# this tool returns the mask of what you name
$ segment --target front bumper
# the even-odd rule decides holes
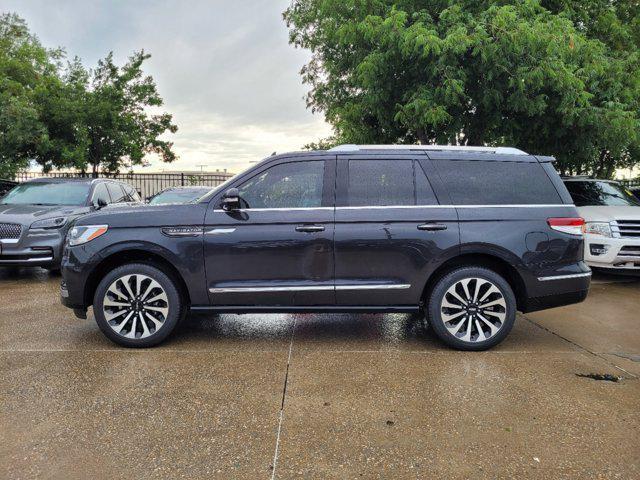
[[[591,267],[640,274],[640,238],[629,237],[615,238],[606,237],[598,235],[587,234],[585,237],[585,261]]]
[[[58,268],[61,261],[63,244],[66,231],[56,231],[38,232],[28,231],[17,240],[0,240],[0,267],[5,266],[37,266],[49,268]]]

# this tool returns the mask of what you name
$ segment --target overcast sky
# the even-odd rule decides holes
[[[164,0],[103,0],[2,0],[1,10],[15,12],[26,19],[30,28],[46,47],[64,46],[69,57],[80,56],[85,66],[92,67],[111,50],[121,65],[133,51],[143,49],[153,56],[145,64],[145,71],[153,76],[165,103],[165,110],[173,114],[179,129],[177,134],[168,136],[175,142],[175,150],[181,159],[171,164],[156,162],[141,171],[176,170],[193,170],[223,168],[237,172],[275,151],[299,150],[304,144],[329,135],[330,129],[319,114],[313,115],[306,109],[304,97],[308,87],[302,85],[299,71],[309,58],[309,53],[289,46],[287,29],[281,14],[290,0]]]

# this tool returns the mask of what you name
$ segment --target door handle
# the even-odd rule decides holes
[[[325,230],[325,227],[321,225],[300,225],[295,228],[296,231],[306,233],[321,232]]]
[[[417,226],[418,231],[419,230],[426,231],[435,231],[446,230],[447,228],[448,227],[444,224],[434,223],[425,223]]]

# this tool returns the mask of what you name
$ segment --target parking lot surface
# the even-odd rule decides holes
[[[148,350],[122,349],[106,340],[91,317],[78,321],[58,300],[59,278],[40,270],[0,270],[0,339],[1,345],[0,478],[418,478],[640,478],[640,281],[596,275],[588,301],[578,305],[520,316],[509,338],[491,352],[458,352],[448,349],[406,315],[192,315],[164,345]],[[609,374],[622,379],[615,383],[578,375]]]

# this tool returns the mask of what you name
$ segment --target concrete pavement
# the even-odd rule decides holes
[[[192,315],[162,346],[148,350],[124,350],[107,341],[91,318],[81,322],[58,303],[58,278],[37,270],[0,271],[0,430],[0,477],[5,478],[496,478],[638,478],[640,474],[640,338],[640,282],[597,276],[588,300],[583,304],[521,316],[504,344],[486,353],[458,352],[447,349],[405,315]],[[575,374],[607,373],[624,378],[619,382],[596,381]]]

